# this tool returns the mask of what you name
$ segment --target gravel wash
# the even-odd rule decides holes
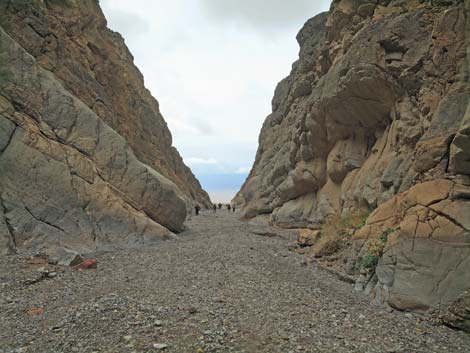
[[[287,249],[295,239],[293,234],[285,231],[278,236],[260,236],[251,232],[255,226],[239,221],[236,214],[218,211],[218,213],[206,212],[187,221],[188,230],[179,235],[179,239],[165,241],[151,248],[92,254],[92,258],[98,260],[98,269],[78,271],[45,263],[40,259],[19,255],[0,258],[0,353],[106,352],[111,353],[170,352],[181,353],[231,352],[301,353],[308,352],[470,352],[470,335],[432,324],[418,317],[398,312],[390,312],[375,306],[362,294],[354,292],[353,285],[340,281],[334,276],[313,266],[304,266],[300,255]],[[50,273],[34,281],[38,273]]]

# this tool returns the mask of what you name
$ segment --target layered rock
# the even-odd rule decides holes
[[[67,249],[83,252],[145,246],[174,236],[174,232],[183,231],[188,205],[194,200],[206,204],[209,199],[171,144],[171,136],[154,100],[145,88],[140,74],[132,64],[132,59],[120,36],[106,29],[104,20],[96,2],[7,1],[0,4],[2,24],[6,26],[13,38],[0,28],[0,254],[7,254],[18,249],[56,254]]]
[[[425,312],[431,309],[443,307],[455,301],[470,287],[470,178],[459,178],[454,180],[438,179],[416,185],[409,190],[398,195],[375,210],[369,217],[366,225],[353,235],[353,247],[350,272],[360,272],[361,276],[356,285],[357,289],[364,289],[379,303],[386,302],[393,307],[404,310]],[[373,250],[381,234],[386,234],[386,239],[382,239],[384,248],[380,260]],[[363,261],[371,256],[377,256],[377,265],[364,272],[363,267],[368,267]]]
[[[158,103],[145,87],[143,77],[133,62],[133,58],[120,35],[106,27],[106,20],[100,8],[97,0],[78,1],[74,0],[29,0],[25,1],[8,0],[0,2],[0,23],[6,32],[37,60],[38,64],[55,75],[66,89],[81,100],[101,119],[127,141],[138,159],[176,184],[184,194],[189,206],[195,201],[206,207],[211,205],[210,199],[190,170],[183,162],[177,150],[173,147],[171,134],[160,112]]]
[[[266,119],[261,132],[256,160],[250,174],[234,202],[243,205],[244,217],[251,218],[270,213],[272,223],[287,227],[341,228],[341,224],[355,216],[372,214],[366,227],[354,235],[350,271],[364,274],[358,287],[365,288],[379,300],[401,309],[426,311],[454,301],[469,285],[468,271],[470,231],[468,227],[470,212],[460,211],[468,209],[470,186],[466,176],[470,175],[469,74],[468,60],[470,35],[469,2],[460,1],[334,0],[329,13],[320,15],[308,21],[297,37],[301,49],[299,59],[293,66],[292,73],[277,86],[273,100],[273,113]],[[361,266],[366,247],[393,229],[392,242],[377,245],[381,259],[371,259],[375,267],[366,271]],[[441,198],[433,203],[422,202],[406,203],[401,201],[417,193],[425,194],[436,188]],[[374,219],[386,209],[391,217],[379,222]]]

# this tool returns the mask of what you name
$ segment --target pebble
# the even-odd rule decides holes
[[[158,350],[164,350],[169,347],[168,346],[167,344],[159,343],[155,343],[154,345],[153,343],[153,348],[157,349]]]

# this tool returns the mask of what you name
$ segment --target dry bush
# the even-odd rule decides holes
[[[335,235],[326,235],[321,237],[312,248],[315,257],[323,257],[332,255],[336,253],[343,248],[343,240],[339,236]]]

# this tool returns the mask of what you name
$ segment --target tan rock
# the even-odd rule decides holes
[[[300,229],[298,232],[299,234],[297,242],[301,247],[309,247],[315,245],[315,243],[319,240],[321,233],[320,231],[316,230],[304,229]]]
[[[428,206],[438,201],[446,199],[449,196],[453,183],[447,180],[440,179],[433,181],[419,184],[412,188],[407,194],[406,199],[406,203],[409,208],[416,205]]]

